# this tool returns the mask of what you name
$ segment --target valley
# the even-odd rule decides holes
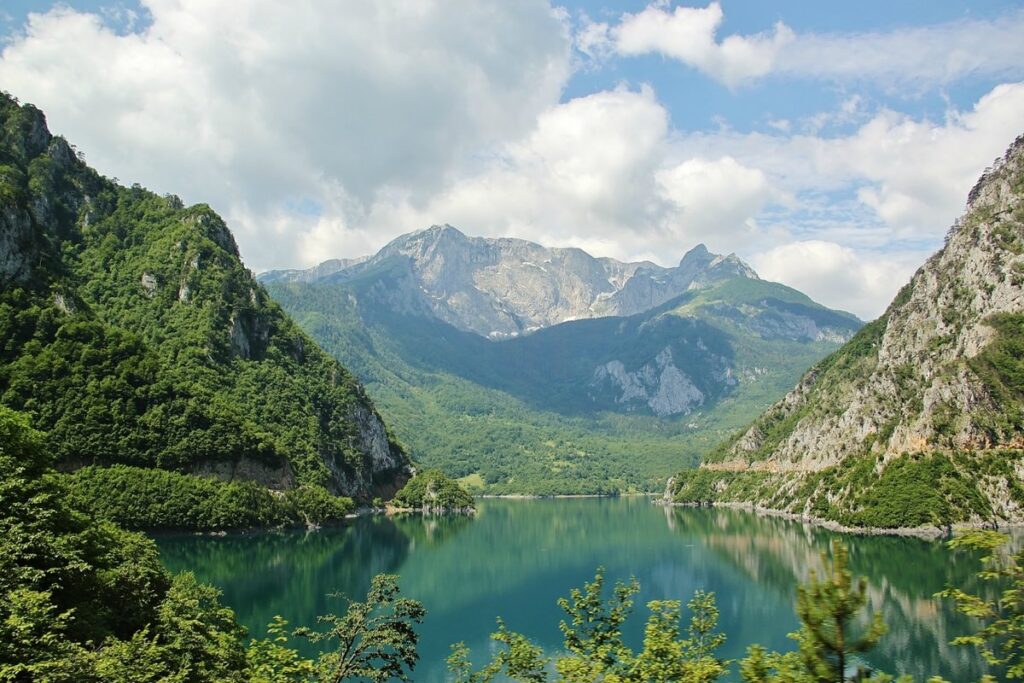
[[[656,273],[663,290],[645,301],[653,306],[636,314],[558,321],[525,334],[495,339],[471,330],[476,313],[463,320],[458,311],[435,312],[437,301],[462,301],[463,294],[445,290],[444,298],[432,293],[430,282],[492,282],[496,271],[525,291],[520,298],[549,313],[568,297],[561,282],[535,288],[532,262],[515,261],[527,255],[545,264],[566,256],[560,251],[517,241],[469,238],[447,225],[398,238],[377,255],[336,271],[322,266],[308,272],[266,273],[259,276],[272,297],[323,347],[357,375],[413,458],[488,494],[585,494],[659,490],[681,462],[696,464],[701,454],[750,420],[786,390],[807,366],[826,355],[861,327],[856,317],[824,308],[793,289],[763,280],[734,256],[714,256],[701,246],[684,255],[675,271],[594,259],[579,250],[570,252],[587,267],[550,269],[576,286],[596,266],[635,273],[622,284],[619,293],[650,287]],[[518,303],[505,292],[488,294],[492,310],[514,310]]]

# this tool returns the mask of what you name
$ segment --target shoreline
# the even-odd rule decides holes
[[[924,540],[937,540],[950,538],[959,533],[976,530],[992,529],[991,523],[962,522],[951,525],[948,529],[934,526],[885,528],[877,527],[848,527],[833,520],[757,506],[751,503],[731,502],[712,502],[708,504],[672,502],[659,497],[653,504],[669,507],[693,508],[712,507],[741,510],[766,517],[774,517],[816,526],[833,532],[863,536],[887,536],[917,538]],[[996,527],[995,531],[1016,530],[1024,528],[1024,521],[1003,523]]]
[[[594,498],[616,498],[639,497],[652,497],[660,494],[657,492],[633,492],[629,493],[603,494],[553,494],[549,495],[531,494],[479,494],[474,497],[484,499],[536,500],[545,499],[571,499]]]

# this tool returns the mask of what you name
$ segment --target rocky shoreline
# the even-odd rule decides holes
[[[881,527],[850,527],[828,519],[767,508],[749,503],[730,502],[684,503],[673,502],[662,497],[655,499],[652,503],[668,507],[687,507],[691,508],[712,507],[742,510],[759,515],[774,517],[816,526],[839,533],[867,536],[890,536],[919,538],[927,540],[935,540],[949,538],[959,532],[994,528],[990,522],[962,522],[946,527],[929,526],[885,528]],[[996,527],[996,530],[1019,529],[1024,528],[1024,522],[1008,522]]]

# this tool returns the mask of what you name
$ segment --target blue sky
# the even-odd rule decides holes
[[[978,173],[1024,129],[1024,2],[664,2],[547,2],[543,0],[405,3],[382,0],[345,3],[344,13],[316,0],[182,0],[34,2],[7,0],[0,11],[0,86],[46,110],[53,131],[66,135],[101,172],[194,202],[207,201],[227,217],[253,269],[308,266],[325,259],[367,254],[401,233],[447,221],[470,234],[516,236],[556,246],[578,245],[598,255],[672,263],[697,242],[748,259],[763,276],[796,286],[823,302],[872,318],[942,239]]]

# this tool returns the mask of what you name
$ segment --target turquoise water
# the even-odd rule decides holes
[[[200,579],[217,585],[252,635],[262,636],[270,619],[279,613],[293,625],[314,625],[317,614],[343,610],[343,604],[326,596],[334,591],[361,598],[376,572],[399,573],[403,594],[421,600],[429,612],[421,630],[421,661],[412,678],[417,681],[444,681],[450,644],[464,640],[481,659],[487,656],[488,639],[498,616],[554,653],[561,645],[557,599],[593,577],[596,567],[604,566],[610,579],[638,578],[643,587],[626,637],[639,645],[648,600],[689,598],[697,588],[717,593],[722,628],[729,638],[722,654],[731,659],[741,657],[749,644],[757,642],[773,649],[790,649],[786,635],[798,626],[792,609],[796,587],[835,535],[808,525],[731,510],[663,508],[644,498],[610,499],[483,500],[476,518],[362,517],[347,527],[314,531],[271,532],[222,536],[162,536],[157,539],[169,569],[194,571]],[[949,552],[941,543],[905,538],[848,536],[853,571],[868,578],[871,607],[882,610],[892,630],[868,661],[893,673],[910,673],[921,679],[938,673],[953,681],[976,680],[984,670],[971,649],[947,645],[950,639],[969,630],[969,623],[932,595],[947,584],[970,585],[977,558]]]

